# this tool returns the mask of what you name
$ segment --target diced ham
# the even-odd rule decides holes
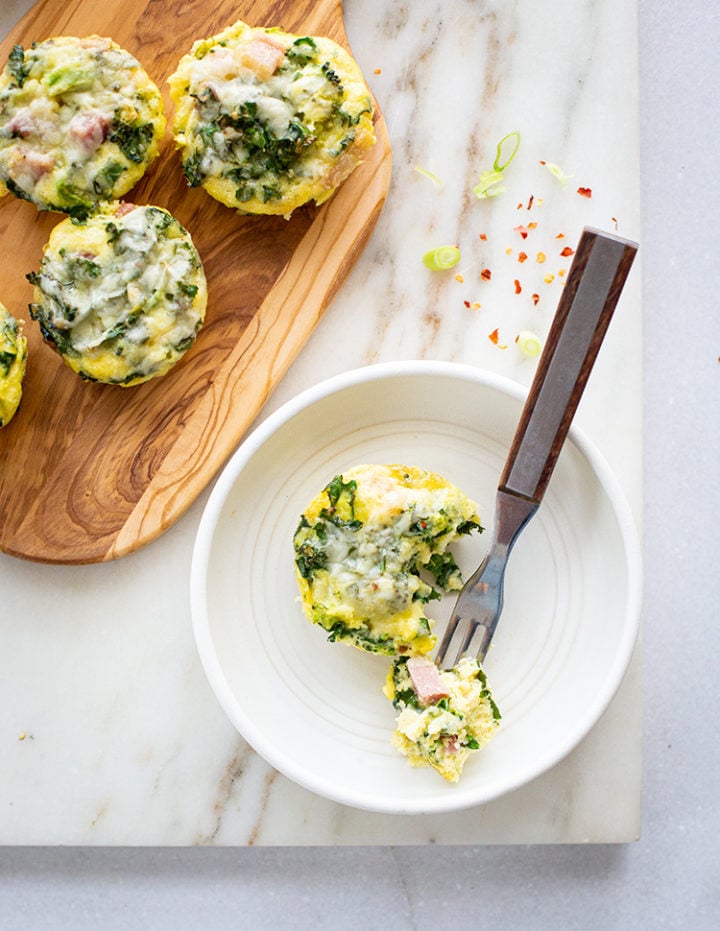
[[[7,127],[13,137],[19,137],[24,138],[37,130],[37,123],[26,111],[21,110],[8,122]]]
[[[454,754],[458,752],[460,748],[458,742],[456,735],[451,735],[444,738],[443,745],[447,753]]]
[[[136,209],[136,205],[129,203],[125,202],[121,202],[114,211],[115,216],[120,217],[124,216]]]
[[[259,36],[252,39],[248,44],[238,51],[241,64],[254,72],[261,81],[266,81],[273,75],[279,66],[285,54],[284,48],[267,36]]]
[[[407,662],[407,667],[411,680],[413,688],[419,700],[426,705],[437,701],[444,697],[448,697],[449,693],[443,683],[437,665],[425,657],[410,657]]]
[[[79,46],[86,49],[94,49],[102,51],[105,51],[110,49],[112,45],[111,39],[94,35],[92,35],[78,39]]]
[[[68,127],[68,132],[71,139],[78,143],[90,153],[95,151],[107,138],[109,123],[104,114],[96,110],[77,112],[72,118]]]

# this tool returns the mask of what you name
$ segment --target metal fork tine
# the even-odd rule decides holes
[[[517,536],[537,509],[537,503],[499,491],[496,497],[495,529],[488,553],[480,566],[467,582],[459,596],[452,616],[438,649],[436,663],[442,668],[452,668],[463,655],[473,652],[481,663],[484,659],[502,607],[503,593],[503,577],[508,555]],[[471,650],[474,641],[475,649]]]
[[[449,668],[456,665],[472,638],[475,625],[473,621],[466,617],[454,616],[449,623],[439,647],[437,657],[437,663],[443,668]],[[462,635],[461,645],[452,652],[452,646],[458,634]]]

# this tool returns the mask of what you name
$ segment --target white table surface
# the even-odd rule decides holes
[[[719,453],[717,401],[720,347],[716,323],[711,329],[720,281],[716,219],[720,202],[716,182],[715,88],[720,70],[717,57],[718,15],[696,1],[684,7],[682,21],[670,2],[640,3],[644,338],[645,479],[644,788],[642,837],[631,845],[513,847],[211,848],[6,848],[0,852],[0,924],[1,928],[193,927],[204,921],[214,927],[374,928],[430,928],[469,913],[491,925],[501,920],[510,927],[649,927],[706,928],[720,913],[718,886],[717,741],[708,727],[719,669],[713,639],[719,600],[715,531]],[[707,491],[694,476],[711,476]]]

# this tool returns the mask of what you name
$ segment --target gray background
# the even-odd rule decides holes
[[[643,233],[645,461],[644,776],[642,840],[630,846],[282,849],[59,849],[5,848],[0,851],[0,929],[108,929],[195,928],[427,929],[451,925],[519,928],[708,928],[720,925],[718,781],[720,744],[713,727],[719,669],[716,626],[720,613],[720,587],[716,550],[720,448],[720,335],[717,324],[720,289],[720,213],[718,104],[720,17],[717,3],[641,0],[640,33]]]

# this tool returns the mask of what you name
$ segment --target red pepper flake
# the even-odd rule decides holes
[[[538,303],[540,299],[540,295],[537,293],[533,293],[531,297],[534,305],[537,306]]]
[[[526,226],[520,225],[516,227],[515,226],[514,231],[519,232],[519,233],[523,239],[527,238],[528,232]]]
[[[484,233],[480,233],[479,236],[480,240],[485,241],[487,241],[487,235]]]
[[[490,269],[486,268],[481,271],[480,276],[483,280],[489,281],[492,277],[492,273]]]
[[[464,283],[464,276],[459,273],[454,276],[456,281],[459,283]]]
[[[518,262],[522,263],[526,261],[528,257],[527,253],[526,253],[522,250],[518,255]]]
[[[529,210],[532,208],[534,201],[534,195],[531,195],[528,202],[527,206],[527,210]]]
[[[378,75],[382,74],[382,69],[380,68],[375,68],[374,70],[374,74]]]
[[[532,222],[528,223],[528,230],[532,230],[536,228],[537,228],[538,223],[535,221]]]
[[[470,309],[471,305],[469,301],[468,300],[464,300],[464,306],[468,309]]]
[[[560,255],[564,257],[566,257],[570,256],[574,254],[574,250],[571,247],[567,246],[561,250]]]
[[[518,279],[514,279],[514,284],[515,294],[520,294],[522,291],[522,287]]]
[[[542,166],[544,166],[548,163],[544,160],[539,160],[539,164]]]
[[[587,187],[580,187],[576,190],[579,195],[589,199],[592,197],[592,189]]]
[[[508,349],[507,345],[499,343],[499,331],[496,327],[496,329],[490,333],[488,337],[493,344],[497,346],[501,349]]]
[[[562,233],[558,233],[555,238],[558,239],[563,239],[565,238],[565,234],[561,232]]]
[[[618,221],[616,217],[611,217],[611,221],[613,222],[615,231],[619,230],[618,229]]]
[[[519,202],[516,209],[519,210],[523,209],[524,205],[522,202]]]

